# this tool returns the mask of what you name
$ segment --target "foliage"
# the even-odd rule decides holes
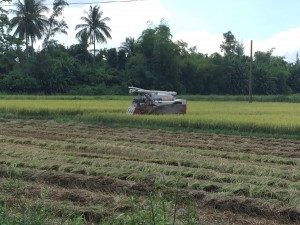
[[[128,56],[133,56],[135,53],[137,47],[137,43],[135,39],[132,37],[127,37],[124,42],[121,43],[120,49],[124,50],[127,55],[128,53]]]
[[[132,208],[135,210],[125,212],[121,214],[116,218],[109,219],[103,222],[103,225],[115,224],[132,225],[139,224],[143,225],[152,224],[174,224],[195,225],[200,223],[197,219],[194,211],[195,206],[184,209],[180,209],[181,213],[178,213],[176,203],[177,199],[175,197],[171,200],[166,199],[165,193],[159,192],[155,194],[150,193],[145,206],[136,208],[135,204],[135,200],[136,199],[132,198]]]
[[[287,85],[291,88],[293,93],[300,93],[300,63],[298,62],[295,63],[297,64],[291,65],[289,67],[290,75],[288,76]]]
[[[8,178],[4,184],[4,188],[6,199],[0,203],[0,225],[16,225],[20,224],[25,225],[53,225],[57,224],[66,225],[78,225],[83,223],[82,217],[77,215],[69,215],[64,212],[59,222],[54,210],[49,209],[45,203],[43,198],[41,197],[32,202],[26,195],[24,192],[24,188],[25,186],[21,179],[22,173],[15,165],[11,165],[7,171],[7,176]]]
[[[47,47],[48,43],[49,42],[51,37],[52,37],[57,33],[62,33],[67,34],[67,31],[68,27],[64,19],[58,20],[58,17],[62,15],[63,10],[65,6],[68,6],[68,3],[66,1],[62,0],[54,0],[53,5],[53,11],[49,19],[49,22],[47,27],[46,34],[43,45],[45,46],[43,47]]]
[[[43,13],[48,11],[48,8],[43,4],[43,0],[24,0],[23,4],[20,0],[14,4],[17,9],[13,9],[9,10],[16,16],[11,19],[10,24],[9,31],[16,27],[14,32],[14,36],[18,35],[19,38],[23,40],[25,39],[27,56],[29,55],[28,45],[30,39],[32,48],[33,48],[33,44],[36,39],[41,39],[43,33],[46,29],[48,22],[46,18]]]
[[[34,60],[32,58],[30,62],[31,70],[35,72],[31,75],[40,81],[40,85],[43,91],[48,94],[59,93],[64,93],[69,89],[70,85],[76,82],[76,76],[78,69],[76,60],[68,55],[63,46],[55,46],[57,47],[48,46],[48,48],[41,52],[36,55]]]
[[[90,44],[91,42],[94,46],[94,59],[96,54],[95,55],[96,50],[95,47],[96,41],[99,42],[106,42],[106,38],[111,38],[110,34],[111,30],[106,24],[106,22],[110,21],[110,17],[106,17],[102,18],[103,14],[104,13],[100,10],[100,6],[90,6],[90,8],[88,12],[86,12],[87,16],[88,17],[81,17],[81,20],[86,23],[76,25],[75,30],[80,29],[81,29],[76,35],[77,38],[81,37],[84,33],[86,33],[90,39]]]
[[[38,93],[51,94],[62,93],[91,95],[96,94],[127,94],[127,86],[138,86],[145,89],[174,90],[181,94],[210,95],[247,95],[249,91],[249,78],[250,58],[244,54],[244,44],[239,42],[230,30],[223,34],[224,39],[219,48],[225,54],[214,53],[210,55],[199,53],[196,46],[189,47],[183,40],[173,42],[171,30],[163,19],[157,26],[150,24],[137,39],[130,37],[120,44],[120,48],[96,49],[96,42],[106,42],[106,38],[111,38],[111,31],[106,22],[110,21],[110,17],[103,17],[103,13],[98,6],[91,6],[85,16],[81,18],[84,23],[76,25],[78,43],[67,48],[59,44],[54,38],[55,33],[67,33],[67,25],[63,20],[59,20],[67,3],[62,0],[54,1],[52,13],[47,19],[43,13],[48,9],[40,1],[30,0],[16,2],[17,10],[2,13],[0,19],[0,82],[1,93]],[[300,92],[300,78],[299,56],[294,63],[287,63],[283,57],[273,56],[273,49],[266,52],[255,52],[253,64],[253,87],[252,94],[257,95],[286,95]],[[31,43],[44,36],[44,44],[42,50],[36,52],[33,46],[28,46],[30,39]],[[31,14],[35,16],[30,18],[32,23],[25,24],[21,16]],[[6,29],[16,27],[13,37],[7,34]],[[16,14],[12,20],[8,21],[8,13]],[[88,46],[93,43],[93,54],[89,53]],[[26,47],[25,52],[21,48],[24,39]],[[31,26],[30,30],[26,30],[27,25]],[[32,55],[27,60],[25,55]]]
[[[21,44],[21,41],[14,37],[10,35],[6,32],[10,24],[8,15],[9,13],[0,6],[0,52],[3,56],[5,53],[5,52],[13,50],[17,51],[20,49],[18,49]],[[11,0],[0,0],[0,3],[5,2],[11,2]],[[0,67],[5,65],[5,62],[4,64],[0,63]],[[1,75],[1,70],[0,73]]]
[[[230,56],[234,54],[235,54],[236,50],[237,42],[235,36],[231,33],[233,32],[229,31],[228,32],[223,34],[224,39],[225,39],[220,46],[222,52],[224,52],[225,56]]]
[[[51,99],[21,99],[20,100],[14,99],[1,100],[0,105],[0,112],[21,116],[55,118],[59,119],[61,117],[66,119],[70,116],[72,120],[84,121],[94,123],[117,124],[125,124],[129,126],[170,128],[174,129],[199,130],[216,130],[220,132],[246,133],[285,136],[283,135],[297,136],[300,129],[298,122],[300,109],[298,105],[294,103],[286,103],[258,102],[251,104],[244,102],[217,101],[213,102],[205,101],[189,101],[188,106],[188,112],[185,116],[179,115],[156,115],[130,116],[125,113],[127,108],[130,104],[130,100],[98,100],[94,99],[88,100],[65,100],[61,99],[57,100]]]
[[[179,58],[176,46],[171,39],[172,36],[169,28],[166,24],[162,23],[160,25],[154,28],[149,28],[144,31],[138,41],[140,47],[138,51],[140,53],[131,57],[135,57],[138,63],[137,65],[134,60],[130,61],[130,66],[129,73],[136,74],[131,81],[132,84],[135,85],[140,83],[144,84],[145,88],[154,89],[152,88],[159,87],[162,89],[172,89],[179,90],[179,81],[180,69]],[[134,77],[139,76],[139,81]],[[143,76],[146,80],[142,81]],[[143,62],[143,65],[140,65],[140,62]]]
[[[35,92],[40,89],[37,80],[34,78],[30,76],[25,75],[22,70],[17,69],[15,71],[3,76],[2,81],[0,86],[0,90],[4,91],[11,93],[28,93]]]
[[[253,72],[254,82],[254,93],[261,94],[288,94],[291,92],[291,88],[288,85],[288,77],[290,76],[290,72],[287,64],[282,57],[276,57],[272,56],[272,50],[266,52],[256,52],[254,56],[255,58],[255,62]],[[296,68],[296,66],[292,66],[292,68]]]
[[[184,127],[177,126],[173,131],[164,131],[166,119],[175,127],[179,120],[179,116],[134,116],[124,115],[130,122],[124,127],[112,127],[114,121],[120,118],[122,113],[117,113],[118,107],[127,101],[108,101],[60,100],[52,101],[28,100],[24,99],[10,101],[11,113],[19,107],[18,120],[2,118],[1,129],[10,131],[0,136],[2,151],[0,151],[0,165],[2,194],[1,202],[11,195],[20,196],[25,192],[29,204],[19,209],[33,209],[30,205],[35,205],[35,197],[41,196],[39,203],[45,203],[45,211],[39,212],[44,207],[35,207],[41,218],[46,212],[52,215],[63,205],[69,210],[75,212],[84,212],[86,223],[103,224],[105,219],[106,224],[155,224],[169,224],[173,224],[175,214],[175,224],[188,224],[195,217],[200,220],[205,219],[216,223],[219,219],[211,221],[216,212],[231,212],[232,216],[219,224],[229,224],[238,216],[243,215],[247,224],[252,217],[254,212],[264,217],[256,217],[256,222],[274,221],[290,223],[298,223],[300,198],[299,171],[300,161],[297,152],[299,148],[299,140],[267,138],[238,135],[220,135],[213,133],[198,132],[193,128],[192,133],[183,131]],[[254,105],[245,103],[210,102],[202,105],[201,116],[223,114],[224,121],[231,111],[233,119],[246,110],[236,110],[236,108]],[[255,105],[255,110],[243,114],[249,119],[256,111],[260,114],[258,118],[273,117],[273,111],[287,115],[282,109],[290,109],[292,104],[271,104],[266,103]],[[21,116],[27,113],[21,109],[30,102],[31,116],[35,113],[45,120],[23,120]],[[142,127],[147,126],[146,121],[153,124],[157,121],[157,129],[132,129],[134,119]],[[111,116],[112,122],[107,126],[100,123],[104,116]],[[63,109],[70,120],[62,124]],[[59,124],[52,119],[54,114],[59,114]],[[16,198],[7,198],[7,205],[11,204]],[[12,216],[20,216],[25,210],[18,214],[10,210]],[[49,191],[48,195],[41,195],[43,190]],[[33,212],[32,221],[39,217]],[[6,165],[17,165],[8,170]],[[191,108],[191,114],[200,109]],[[55,96],[41,96],[46,99]],[[88,112],[92,113],[88,121]],[[278,132],[283,127],[277,127]],[[21,201],[16,203],[23,206]],[[5,216],[0,219],[10,218]]]

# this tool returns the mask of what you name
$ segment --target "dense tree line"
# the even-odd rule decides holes
[[[6,11],[0,8],[0,92],[7,93],[25,93],[54,94],[58,93],[77,94],[127,94],[127,86],[136,86],[148,89],[174,90],[184,94],[222,94],[243,95],[249,93],[249,75],[250,57],[245,55],[243,43],[238,42],[230,30],[223,34],[224,39],[220,46],[220,52],[209,55],[198,52],[196,47],[190,47],[182,40],[174,42],[170,29],[164,20],[157,26],[150,25],[143,31],[138,39],[128,37],[118,48],[102,49],[96,49],[95,42],[106,42],[106,38],[111,38],[112,32],[107,23],[111,18],[104,16],[99,6],[91,6],[89,11],[81,18],[83,23],[76,26],[78,43],[67,47],[60,44],[58,40],[54,39],[56,33],[67,33],[68,26],[60,16],[68,5],[64,0],[54,0],[52,11],[49,18],[44,16],[49,9],[44,5],[42,0],[25,0],[17,2],[15,10]],[[266,52],[255,52],[252,65],[253,77],[253,94],[287,94],[300,92],[300,61],[297,54],[295,63],[289,63],[282,57],[272,55],[273,49]],[[38,39],[43,39],[43,48],[37,52],[33,47],[33,43]],[[29,19],[24,19],[23,15],[31,15]],[[11,20],[7,19],[10,12],[13,16]],[[0,2],[10,2],[10,0],[0,0]],[[88,50],[91,45],[92,51]]]

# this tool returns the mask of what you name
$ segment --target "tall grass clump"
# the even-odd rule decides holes
[[[163,192],[159,192],[155,194],[149,194],[146,203],[142,206],[136,205],[136,200],[133,196],[131,200],[132,209],[116,217],[105,220],[102,224],[105,225],[115,224],[116,225],[120,224],[125,225],[134,225],[138,224],[145,225],[193,225],[199,225],[203,224],[197,219],[195,210],[195,206],[191,205],[186,208],[180,208],[177,204],[179,203],[175,202],[179,199],[174,198],[169,201]]]

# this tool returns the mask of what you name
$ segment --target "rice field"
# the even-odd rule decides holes
[[[126,98],[105,100],[101,99],[39,98],[27,99],[23,97],[19,99],[0,99],[0,224],[19,224],[14,221],[23,221],[23,225],[54,224],[74,225],[83,224],[119,225],[124,224],[229,225],[263,225],[300,224],[300,142],[299,138],[300,120],[300,106],[296,103],[285,103],[257,102],[253,103],[226,101],[189,101],[187,115],[126,115],[126,109],[132,102]]]
[[[192,101],[188,102],[187,114],[183,116],[181,115],[165,115],[153,116],[149,115],[137,116],[126,115],[127,107],[131,104],[130,100],[125,99],[121,100],[93,100],[29,99],[12,99],[5,99],[0,101],[0,113],[21,116],[35,116],[49,118],[55,118],[71,116],[73,120],[96,123],[110,123],[133,125],[131,126],[153,127],[158,128],[163,127],[176,129],[199,130],[214,130],[220,132],[249,133],[259,133],[275,135],[288,135],[297,137],[300,132],[300,103],[294,103],[255,102],[250,104],[246,102],[226,102]]]

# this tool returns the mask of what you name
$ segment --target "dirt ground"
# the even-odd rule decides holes
[[[163,177],[170,177],[173,171],[177,172],[180,165],[185,173],[204,172],[212,176],[207,178],[196,178],[201,182],[210,184],[198,189],[189,184],[195,181],[193,174],[183,176],[181,180],[187,183],[180,188],[180,197],[182,208],[186,203],[185,198],[195,202],[198,219],[216,224],[300,224],[300,209],[296,206],[277,199],[254,196],[237,192],[231,195],[222,195],[221,186],[224,190],[227,185],[235,185],[231,178],[245,175],[241,172],[235,172],[221,171],[223,167],[218,167],[218,164],[232,164],[267,169],[271,167],[284,171],[296,172],[299,168],[300,148],[300,141],[284,139],[250,137],[234,135],[225,135],[193,133],[120,127],[114,127],[80,124],[67,124],[42,120],[1,120],[0,125],[0,191],[8,178],[7,168],[12,165],[16,165],[22,172],[21,178],[25,185],[23,191],[29,198],[34,199],[44,195],[49,205],[60,207],[64,210],[72,210],[82,213],[88,221],[98,222],[103,218],[117,215],[133,207],[129,202],[130,195],[140,197],[139,204],[143,204],[148,195],[158,189],[154,180]],[[268,175],[262,174],[267,178],[288,185],[275,187],[276,191],[299,193],[297,189],[290,190],[290,186],[296,185],[299,180],[290,178],[277,177],[273,174]],[[166,185],[159,188],[170,196],[174,195],[174,187]],[[261,179],[259,174],[244,173],[250,180]],[[217,176],[225,177],[222,181],[210,180]],[[274,162],[267,158],[274,158]]]

